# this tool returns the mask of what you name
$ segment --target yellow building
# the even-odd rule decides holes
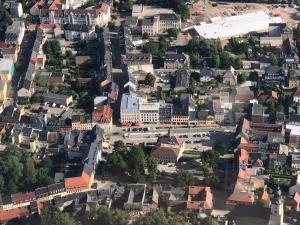
[[[5,100],[7,93],[7,84],[5,80],[0,80],[0,101],[1,101]]]

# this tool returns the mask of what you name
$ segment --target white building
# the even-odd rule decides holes
[[[13,45],[13,46],[17,45],[21,45],[21,43],[23,39],[25,31],[25,23],[22,21],[13,21],[12,25],[8,26],[6,31],[5,34],[5,43],[8,45]]]
[[[79,40],[88,40],[96,38],[97,36],[94,29],[85,25],[66,24],[65,23],[64,28],[65,39],[70,41]]]
[[[136,93],[124,93],[122,96],[120,110],[120,121],[122,126],[126,126],[134,124],[139,125],[141,121],[140,117],[139,106],[139,99]]]
[[[157,102],[153,102],[155,103],[140,103],[139,107],[141,122],[144,123],[159,123],[159,103]]]
[[[110,20],[110,6],[103,2],[101,7],[96,9],[67,9],[59,10],[56,8],[41,9],[39,14],[41,23],[50,23],[62,25],[65,24],[72,24],[92,26],[106,26]]]
[[[193,27],[199,35],[205,38],[212,39],[224,39],[236,36],[241,36],[253,32],[259,32],[268,31],[270,23],[281,23],[284,21],[279,17],[273,17],[268,14],[268,12],[262,11],[257,11],[259,12],[254,12],[241,15],[234,16],[228,17],[222,18],[224,17],[214,17],[210,19],[210,22],[204,22],[199,25]]]
[[[10,14],[11,12],[12,16],[17,17],[22,17],[23,13],[23,10],[22,3],[16,2],[11,2],[10,5]]]

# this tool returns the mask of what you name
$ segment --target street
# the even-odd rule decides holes
[[[159,136],[168,134],[170,132],[171,135],[177,135],[186,143],[185,150],[205,151],[212,148],[216,142],[228,143],[232,141],[233,133],[235,131],[235,127],[195,127],[191,128],[180,128],[166,129],[166,128],[147,131],[135,131],[137,132],[122,130],[118,132],[112,132],[109,141],[111,145],[116,141],[121,140],[125,143],[130,144],[135,144],[137,145],[142,144],[147,146],[151,146],[155,144]]]

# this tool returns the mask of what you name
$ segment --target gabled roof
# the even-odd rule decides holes
[[[192,186],[191,185],[188,189],[188,193],[187,206],[188,209],[197,209],[201,208],[207,210],[211,210],[213,207],[213,195],[212,195],[210,187]]]
[[[3,223],[15,218],[18,218],[24,216],[26,217],[29,216],[29,211],[26,206],[21,208],[17,208],[8,210],[0,210],[0,222],[4,222]]]
[[[229,201],[248,203],[253,203],[255,201],[254,196],[253,194],[243,193],[233,193],[229,196],[228,201]]]
[[[180,150],[179,148],[165,147],[159,147],[157,146],[152,149],[151,156],[155,157],[156,158],[177,158],[180,152]]]
[[[11,199],[13,203],[18,202],[23,202],[35,199],[36,195],[35,197],[35,192],[33,191],[34,192],[21,193],[23,192],[16,193],[11,195]]]

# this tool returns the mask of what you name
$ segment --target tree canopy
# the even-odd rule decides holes
[[[100,207],[95,213],[91,219],[90,220],[90,224],[93,225],[127,225],[128,223],[128,216],[126,212],[121,210],[113,210],[109,209],[106,207]]]
[[[67,213],[65,213],[54,207],[45,207],[43,210],[41,217],[41,225],[77,225],[78,223]]]
[[[145,83],[150,86],[153,87],[154,87],[156,79],[155,75],[151,74],[153,73],[148,73],[145,78]]]
[[[193,175],[190,171],[186,170],[179,170],[179,171],[176,176],[176,185],[182,187],[190,186],[194,184],[194,179]]]
[[[29,191],[39,186],[44,186],[53,183],[53,179],[49,175],[51,168],[48,168],[49,165],[45,164],[37,164],[32,158],[29,154],[25,153],[20,156],[16,155],[6,155],[0,159],[0,194],[9,195],[15,193],[19,191]]]
[[[117,174],[128,173],[132,178],[138,182],[145,182],[145,180],[152,182],[155,180],[157,173],[157,161],[150,156],[146,156],[142,148],[136,145],[132,146],[128,149],[127,148],[122,141],[119,141],[114,144],[114,151],[108,157],[106,165],[107,171],[113,174]]]

